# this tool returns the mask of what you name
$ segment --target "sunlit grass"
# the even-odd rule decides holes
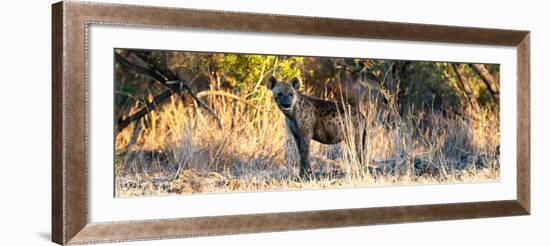
[[[476,182],[490,182],[498,180],[500,172],[498,162],[499,127],[498,114],[492,111],[475,108],[458,115],[431,109],[411,109],[403,115],[399,114],[395,103],[380,106],[372,99],[360,107],[367,119],[367,138],[363,163],[358,162],[353,143],[354,134],[349,134],[347,144],[327,145],[312,142],[310,158],[316,178],[310,181],[299,180],[297,150],[285,127],[283,114],[278,111],[269,93],[262,88],[253,99],[236,98],[213,91],[202,92],[201,96],[211,106],[222,121],[223,129],[219,128],[210,116],[195,105],[185,104],[177,97],[173,97],[156,111],[152,111],[138,126],[132,124],[116,136],[115,181],[116,196],[123,196],[176,194],[202,192],[243,192],[273,190],[367,187],[374,186]],[[343,111],[340,117],[345,132],[349,132],[351,124]],[[140,108],[137,103],[133,111]]]

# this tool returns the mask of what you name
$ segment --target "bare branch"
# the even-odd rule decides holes
[[[472,107],[477,104],[476,103],[475,98],[473,98],[472,91],[470,87],[469,83],[463,72],[460,69],[459,65],[455,63],[451,65],[456,76],[458,81],[460,82],[460,86],[463,91],[464,95],[468,101],[471,107]]]
[[[499,85],[497,80],[483,64],[469,64],[470,67],[481,77],[483,81],[486,85],[492,96],[495,101],[498,101],[499,97]]]
[[[141,51],[137,50],[131,50],[128,52],[132,53],[148,64],[150,64],[151,69],[153,70],[160,75],[164,77],[165,81],[171,81],[176,80],[178,79],[177,75],[170,70],[164,66],[162,66],[152,59],[151,60],[150,52]]]
[[[198,106],[204,108],[208,113],[212,115],[217,122],[219,128],[222,129],[222,124],[220,119],[211,108],[198,98],[192,90],[187,84],[186,81],[181,80],[171,71],[163,68],[150,59],[145,52],[137,51],[130,51],[134,54],[148,64],[148,68],[140,66],[129,61],[119,54],[115,52],[115,60],[121,65],[138,73],[148,75],[168,88],[169,89],[154,97],[152,101],[147,103],[146,106],[127,118],[118,118],[117,123],[116,132],[119,132],[135,121],[140,119],[149,112],[157,109],[157,106],[163,103],[167,99],[174,94],[181,92],[182,90],[186,90],[196,102]]]
[[[222,123],[220,119],[216,114],[210,107],[197,97],[190,87],[183,81],[179,80],[175,81],[168,81],[167,84],[176,84],[179,86],[179,90],[186,90],[196,102],[198,106],[203,108],[212,115],[216,121],[219,129],[222,129]]]
[[[241,102],[253,108],[253,109],[260,110],[256,105],[250,102],[245,99],[235,95],[228,92],[222,91],[204,91],[196,94],[197,97],[200,98],[210,95],[222,96],[225,97],[231,98]]]
[[[166,90],[154,97],[152,101],[147,103],[146,106],[141,109],[135,113],[123,119],[122,117],[117,120],[117,124],[116,131],[117,133],[124,129],[125,128],[133,122],[138,120],[140,119],[151,111],[156,109],[157,107],[155,106],[159,105],[175,93],[173,90]]]
[[[151,69],[146,68],[133,63],[129,61],[125,58],[119,54],[115,52],[115,60],[121,65],[127,69],[134,71],[134,72],[147,75],[158,81],[162,83],[167,81],[165,78]]]

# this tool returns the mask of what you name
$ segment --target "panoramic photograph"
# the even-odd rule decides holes
[[[456,63],[451,61],[422,61],[340,57],[321,57],[269,54],[251,54],[116,48],[114,52],[114,119],[114,197],[125,197],[211,193],[254,192],[292,190],[498,182],[500,178],[500,141],[499,64]]]

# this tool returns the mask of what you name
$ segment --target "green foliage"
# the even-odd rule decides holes
[[[206,78],[202,87],[195,85],[195,89],[206,88],[225,90],[251,101],[263,98],[266,94],[264,84],[268,76],[273,75],[283,81],[289,81],[294,77],[298,77],[309,93],[322,97],[335,88],[343,75],[336,64],[340,61],[352,67],[352,75],[348,77],[355,83],[359,80],[366,80],[380,84],[382,88],[395,95],[398,103],[404,112],[408,108],[434,107],[439,108],[448,107],[459,109],[468,105],[463,89],[451,63],[443,62],[408,61],[369,59],[351,59],[243,54],[166,51],[140,51],[141,57],[144,54],[158,65],[176,73],[179,68],[186,68],[192,77],[202,74]],[[123,69],[119,64],[115,64],[116,116],[122,115],[137,102],[141,102],[167,89],[147,76]],[[480,76],[467,64],[460,64],[458,67],[468,82],[472,91],[471,96],[481,105],[494,104],[494,99]],[[498,81],[499,77],[499,64],[486,64],[485,66]],[[129,56],[130,61],[145,67],[147,63],[135,56]],[[115,52],[124,52],[123,49]]]
[[[404,87],[410,92],[405,95],[405,100],[410,104],[422,106],[422,104],[430,106],[455,106],[460,105],[459,96],[448,81],[451,77],[452,68],[446,63],[422,62],[409,62],[403,69],[403,75],[405,83]]]
[[[291,57],[273,56],[253,55],[231,54],[217,54],[216,57],[217,69],[227,76],[234,78],[237,87],[244,93],[251,93],[254,89],[258,89],[258,85],[262,84],[267,76],[272,74],[283,80],[289,80],[293,77],[301,77],[300,68],[303,61],[303,57]]]

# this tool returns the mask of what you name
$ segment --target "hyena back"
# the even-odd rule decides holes
[[[309,161],[309,147],[312,139],[323,144],[335,144],[345,141],[351,141],[346,136],[346,131],[354,131],[354,141],[356,152],[359,162],[363,162],[366,133],[365,129],[366,123],[366,117],[355,107],[338,102],[327,101],[307,96],[298,92],[300,86],[300,82],[297,78],[293,78],[290,83],[278,81],[275,77],[271,76],[267,82],[267,88],[271,90],[276,104],[285,117],[287,127],[294,138],[300,155],[300,177],[304,179],[308,179],[313,175]],[[349,118],[352,125],[348,125],[345,118]]]

